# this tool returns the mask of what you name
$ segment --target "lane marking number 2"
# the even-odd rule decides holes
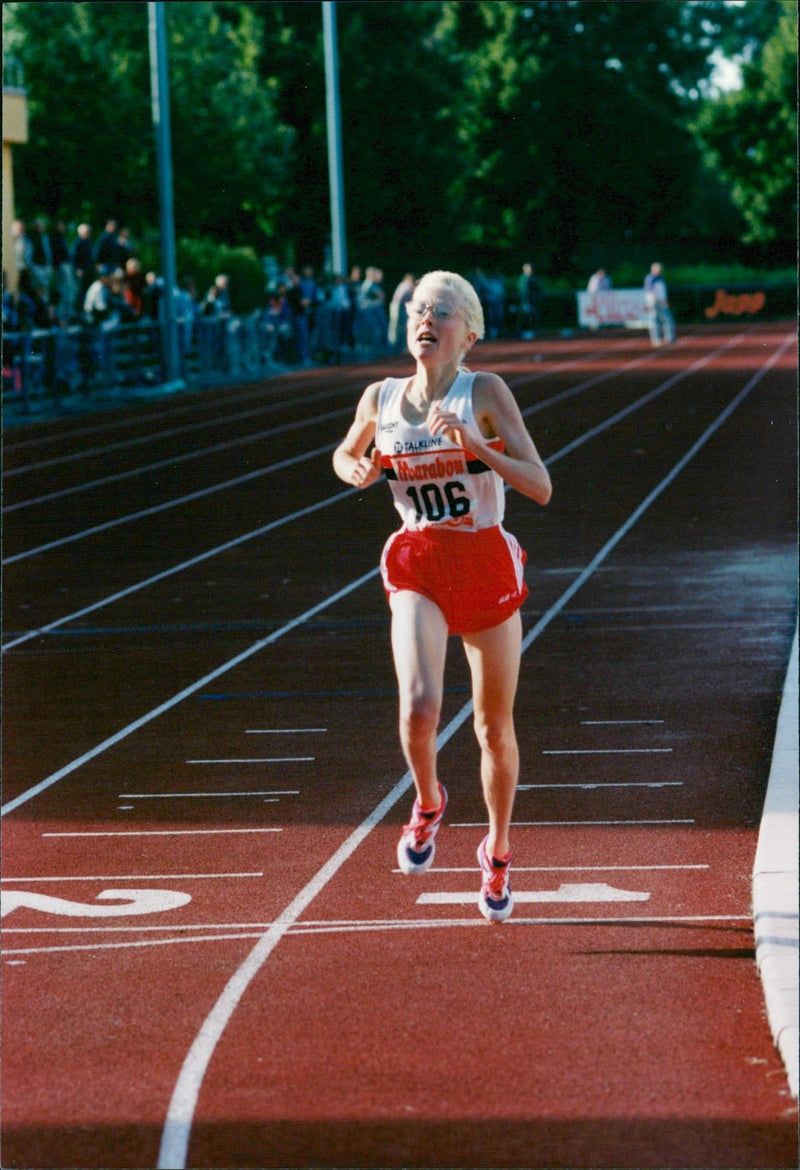
[[[23,907],[48,914],[77,917],[101,918],[158,913],[178,908],[191,901],[191,895],[175,891],[142,889],[138,890],[117,889],[101,891],[96,899],[117,903],[101,905],[73,901],[53,896],[24,891],[7,891],[0,896],[0,916],[5,917],[13,911]]]

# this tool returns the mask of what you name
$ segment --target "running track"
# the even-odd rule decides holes
[[[4,454],[3,1167],[796,1167],[797,1115],[769,1032],[753,952],[750,876],[796,607],[796,356],[793,324],[686,330],[668,351],[629,334],[482,345],[473,364],[500,371],[513,388],[555,484],[547,510],[509,494],[507,523],[529,553],[523,670],[517,712],[523,765],[514,828],[516,912],[506,925],[491,928],[477,913],[475,847],[483,832],[466,668],[457,640],[452,643],[440,746],[451,802],[433,871],[417,880],[395,872],[394,846],[411,797],[397,741],[387,614],[375,567],[395,517],[384,485],[359,494],[334,479],[329,459],[368,380],[407,368],[407,360],[286,374],[267,381],[8,431]]]

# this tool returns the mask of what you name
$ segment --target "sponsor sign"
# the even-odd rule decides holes
[[[608,289],[591,294],[585,291],[577,292],[578,324],[583,327],[596,328],[605,325],[626,326],[632,328],[646,328],[648,323],[648,312],[646,307],[643,289]]]

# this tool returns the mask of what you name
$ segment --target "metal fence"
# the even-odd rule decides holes
[[[139,392],[155,391],[165,383],[161,322],[145,318],[131,324],[105,322],[94,326],[73,325],[45,330],[3,333],[3,409],[26,415],[39,413],[43,408],[65,409],[69,400],[101,400],[132,396]],[[291,321],[274,322],[263,309],[243,316],[180,318],[178,324],[181,358],[181,378],[188,386],[267,376],[304,364],[337,364],[344,361],[364,361],[389,352],[385,316],[382,310],[359,310],[355,315],[324,303],[317,308],[312,328],[304,333]]]

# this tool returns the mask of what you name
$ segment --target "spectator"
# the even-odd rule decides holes
[[[290,355],[289,351],[293,330],[292,316],[287,300],[286,284],[281,283],[269,295],[267,307],[262,318],[262,326],[265,337],[265,358],[269,361],[284,363],[288,362]]]
[[[214,283],[209,289],[201,305],[201,313],[205,316],[217,316],[230,315],[231,311],[231,304],[229,292],[229,277],[225,274],[220,274],[215,277]]]
[[[190,275],[183,279],[176,299],[178,320],[180,324],[183,349],[185,354],[191,350],[195,339],[197,318],[200,314],[200,305],[194,280]]]
[[[58,220],[51,234],[50,239],[55,289],[58,295],[58,299],[62,319],[66,319],[72,314],[76,292],[66,235],[66,227],[63,221]]]
[[[388,338],[389,344],[393,349],[398,347],[398,343],[403,342],[406,332],[406,305],[413,296],[415,285],[415,280],[413,274],[407,273],[396,287],[392,296],[389,309],[389,319]]]
[[[661,263],[653,262],[644,282],[644,292],[645,306],[648,312],[651,342],[654,347],[673,343],[675,336],[675,324],[669,305],[668,292]]]
[[[314,328],[317,306],[322,298],[320,289],[314,275],[314,271],[312,265],[306,265],[303,269],[300,279],[300,287],[307,307],[306,309],[310,332]]]
[[[111,313],[111,278],[113,270],[108,266],[103,266],[98,272],[97,278],[93,281],[86,293],[83,306],[83,312],[91,324],[99,324],[108,319]]]
[[[3,278],[3,327],[5,332],[25,332],[33,328],[36,307],[33,298],[21,289],[13,293],[7,286],[5,272]]]
[[[541,288],[531,263],[526,261],[522,267],[522,272],[517,282],[518,312],[518,325],[521,339],[529,340],[534,338],[539,325],[539,303],[541,295]]]
[[[347,340],[347,345],[352,349],[355,345],[355,323],[358,310],[358,300],[359,292],[362,282],[362,271],[360,266],[352,266],[349,279],[347,283],[348,294],[350,301],[350,313],[348,325]]]
[[[125,294],[127,290],[125,271],[121,268],[115,268],[111,274],[109,284],[109,322],[116,324],[133,320],[135,316],[133,307],[127,300]]]
[[[98,238],[93,257],[95,268],[99,270],[104,267],[111,268],[116,267],[118,254],[117,233],[117,220],[109,219],[106,223],[105,229]]]
[[[291,267],[288,271],[290,282],[287,289],[286,297],[292,320],[294,342],[298,361],[305,366],[310,366],[309,303],[303,294],[300,275]]]
[[[590,318],[590,330],[596,331],[600,328],[601,315],[597,302],[597,295],[611,288],[612,284],[611,280],[607,275],[604,268],[600,267],[589,279],[587,286],[587,292],[589,299],[587,309],[587,314]]]
[[[31,265],[34,288],[45,288],[49,294],[53,273],[53,263],[51,245],[44,218],[37,218],[30,234],[31,252]]]
[[[499,337],[503,326],[505,303],[505,290],[503,278],[496,273],[486,279],[486,322],[487,334],[490,339],[495,339]]]
[[[161,298],[163,294],[163,279],[154,271],[148,271],[145,276],[145,286],[143,296],[143,314],[155,321],[159,321]]]
[[[83,310],[85,298],[89,288],[96,276],[94,265],[94,250],[91,238],[91,226],[85,222],[78,226],[76,238],[73,242],[70,252],[70,258],[77,288],[75,307],[79,312]]]
[[[128,308],[128,314],[132,319],[137,320],[142,316],[144,309],[144,300],[146,288],[146,283],[140,260],[136,257],[130,256],[124,265],[125,279],[123,293],[124,300]]]
[[[12,233],[14,244],[14,254],[19,287],[26,295],[30,296],[33,286],[32,272],[33,252],[31,241],[27,233],[25,222],[21,220],[15,220],[12,224]]]
[[[386,344],[388,326],[388,319],[385,307],[385,294],[382,284],[383,276],[382,269],[370,265],[366,270],[365,276],[358,293],[358,315],[356,325],[356,341],[370,349]]]
[[[131,242],[129,229],[123,226],[118,233],[116,243],[114,263],[115,267],[125,269],[128,260],[134,256],[134,249]]]
[[[599,292],[607,290],[612,287],[612,282],[610,278],[603,267],[600,267],[589,279],[587,286],[587,291],[590,295],[594,295]]]

